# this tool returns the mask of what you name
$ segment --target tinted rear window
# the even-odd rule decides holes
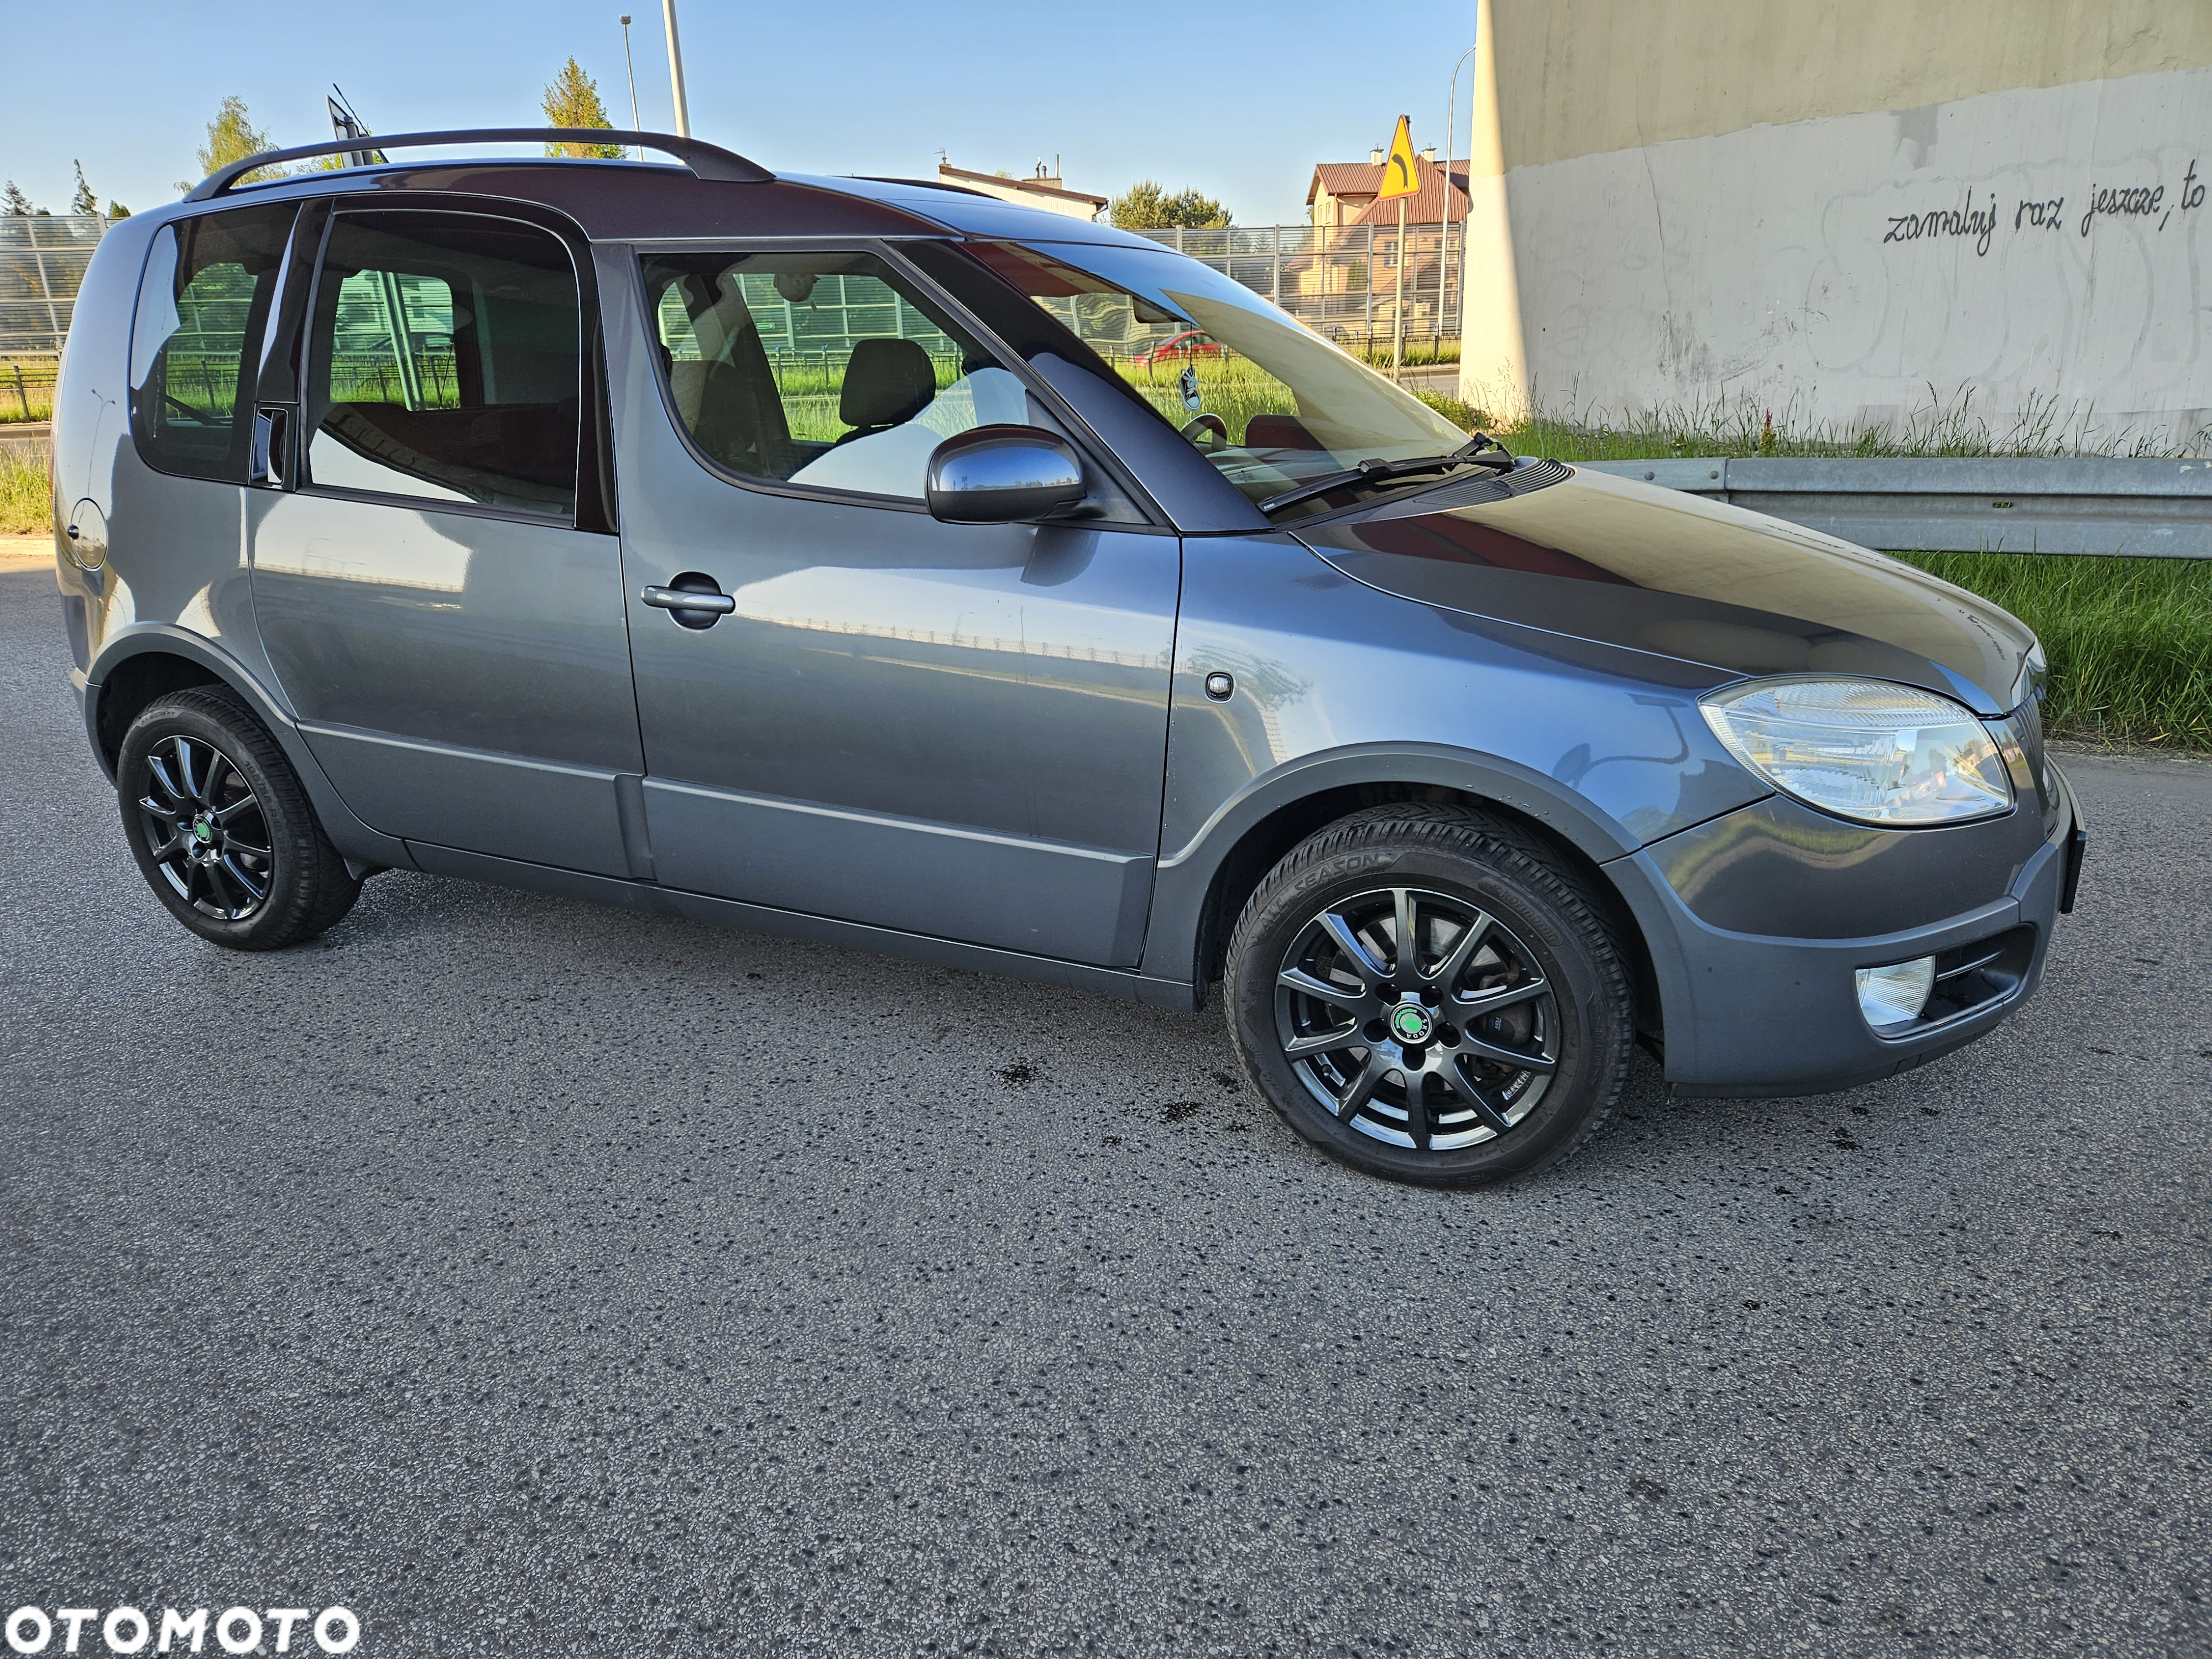
[[[582,355],[577,280],[566,247],[556,236],[531,224],[486,216],[374,212],[339,215],[327,239],[317,288],[311,336],[307,481],[312,484],[569,516],[574,510]]]
[[[143,459],[161,471],[234,483],[245,483],[252,399],[251,360],[257,349],[295,209],[289,205],[256,207],[199,216],[166,226],[156,235],[143,276],[131,344],[131,398],[133,432]]]

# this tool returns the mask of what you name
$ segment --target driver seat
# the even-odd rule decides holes
[[[855,345],[848,365],[840,395],[839,419],[853,429],[836,441],[840,445],[906,423],[926,409],[937,395],[935,368],[926,349],[915,341],[893,337],[862,339]]]

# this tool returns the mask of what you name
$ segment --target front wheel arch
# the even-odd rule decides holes
[[[1190,971],[1200,1000],[1222,977],[1230,936],[1248,899],[1280,859],[1315,832],[1364,809],[1419,801],[1468,808],[1503,819],[1540,840],[1607,905],[1608,916],[1628,953],[1636,990],[1638,1030],[1656,1042],[1662,1036],[1668,999],[1642,921],[1606,866],[1585,844],[1602,834],[1589,825],[1578,838],[1564,833],[1556,824],[1476,787],[1386,775],[1370,780],[1331,784],[1282,801],[1243,829],[1212,866],[1198,904]],[[1164,942],[1163,893],[1158,893],[1147,955]],[[1613,857],[1633,849],[1626,844],[1613,849],[1598,844]],[[1162,886],[1170,885],[1164,866]]]

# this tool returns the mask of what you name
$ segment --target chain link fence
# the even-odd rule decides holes
[[[1334,227],[1300,225],[1158,229],[1138,233],[1207,264],[1239,283],[1267,297],[1314,331],[1355,351],[1389,345],[1398,319],[1400,267],[1403,264],[1405,334],[1409,344],[1425,346],[1431,356],[1459,339],[1464,243],[1463,224],[1408,225],[1401,239],[1395,224]]]
[[[1463,225],[1410,225],[1401,239],[1395,225],[1317,226],[1297,225],[1160,229],[1140,234],[1203,262],[1275,302],[1316,331],[1355,350],[1387,347],[1398,323],[1400,266],[1403,264],[1405,337],[1419,355],[1436,356],[1458,338],[1463,259]],[[97,216],[0,217],[0,360],[51,358],[60,352],[88,259],[110,222]],[[14,375],[0,367],[0,398],[14,398]],[[34,361],[24,366],[27,385],[43,380]],[[798,350],[829,343],[792,339],[786,349]]]
[[[77,294],[92,254],[110,222],[97,216],[0,216],[0,359],[58,356],[65,339]],[[7,390],[13,392],[12,376],[0,376],[8,381]]]

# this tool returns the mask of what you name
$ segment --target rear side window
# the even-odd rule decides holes
[[[337,216],[327,237],[316,290],[310,341],[306,481],[309,484],[571,517],[575,503],[582,344],[577,280],[568,252],[558,238],[535,226],[490,216],[372,211]]]
[[[929,455],[943,439],[984,424],[1036,422],[1024,385],[903,276],[872,254],[848,252],[652,255],[642,266],[658,352],[676,413],[701,453],[731,472],[818,488],[920,500]]]
[[[251,428],[253,363],[295,208],[289,205],[245,209],[200,216],[165,226],[155,238],[143,277],[131,344],[131,404],[133,433],[142,458],[161,471],[231,483],[244,483]]]

